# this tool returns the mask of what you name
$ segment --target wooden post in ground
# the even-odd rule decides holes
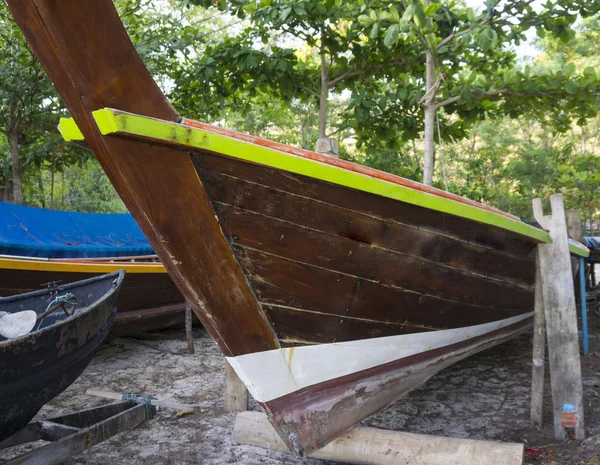
[[[235,371],[228,362],[225,362],[225,410],[232,412],[239,412],[247,410],[248,406],[248,392],[244,384],[237,375]]]
[[[584,439],[584,421],[582,384],[575,298],[564,207],[562,195],[556,194],[550,197],[552,214],[546,217],[543,212],[541,199],[534,199],[533,208],[536,221],[549,233],[552,243],[538,245],[543,298],[544,304],[552,391],[555,437],[560,440],[573,436],[577,439]]]
[[[535,302],[534,307],[535,314],[534,319],[533,342],[532,365],[532,384],[531,407],[531,420],[534,426],[538,428],[542,428],[543,404],[544,381],[545,371],[545,346],[546,342],[545,335],[546,329],[542,285],[540,270],[540,265],[539,250],[536,254]]]
[[[567,213],[567,218],[568,232],[571,237],[575,240],[579,242],[583,242],[582,228],[580,212],[577,210],[569,210]]]
[[[192,328],[192,312],[190,303],[186,299],[185,310],[185,329],[188,348],[188,352],[191,356],[195,353],[194,342]]]
[[[312,453],[309,457],[323,460],[354,464],[387,465],[409,464],[414,465],[479,465],[483,464],[504,465],[517,465],[523,463],[523,444],[516,444],[458,438],[451,438],[408,433],[357,426],[319,450]],[[262,412],[241,412],[237,417],[234,429],[234,437],[238,443],[256,446],[289,453],[288,449]]]
[[[577,210],[568,210],[567,213],[567,221],[568,233],[571,238],[581,243],[583,242],[583,238],[581,220],[580,212]],[[571,259],[573,275],[573,280],[576,287],[579,273],[579,260],[575,258]]]

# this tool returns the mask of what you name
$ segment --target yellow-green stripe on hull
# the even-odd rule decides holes
[[[111,109],[103,109],[92,112],[100,131],[103,135],[118,134],[137,136],[218,153],[234,158],[309,177],[445,213],[497,227],[529,237],[541,242],[551,242],[548,233],[518,220],[470,205],[371,177],[366,175],[291,154],[280,152],[272,149],[207,131],[147,117],[124,113]],[[73,119],[62,119],[58,127],[66,141],[83,141],[83,136]],[[590,251],[583,245],[570,242],[570,252],[586,258]]]

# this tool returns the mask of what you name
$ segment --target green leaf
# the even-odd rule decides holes
[[[474,22],[476,18],[475,14],[472,8],[467,8],[466,12],[467,18],[469,22]]]
[[[399,24],[392,24],[387,30],[384,39],[384,43],[387,47],[391,47],[396,44],[397,40],[398,40],[399,30],[400,29]]]
[[[361,26],[365,27],[370,26],[374,21],[369,17],[371,16],[365,15],[363,14],[358,17],[358,21]]]
[[[496,47],[498,39],[497,34],[493,29],[489,27],[484,27],[480,33],[478,38],[478,42],[483,51],[488,51]]]
[[[571,94],[575,94],[577,91],[577,86],[575,82],[571,81],[567,81],[565,84],[565,88],[567,92]]]
[[[576,68],[574,63],[568,63],[564,68],[564,73],[567,78],[570,78],[575,74]]]
[[[378,36],[380,28],[380,26],[378,22],[375,22],[373,26],[370,34],[370,38],[373,40],[375,40]]]
[[[430,17],[433,16],[441,5],[440,3],[431,3],[425,10],[425,12],[426,16]]]
[[[461,100],[463,103],[469,100],[472,94],[471,89],[467,86],[463,86],[461,89],[459,96],[460,95]]]
[[[280,21],[285,21],[292,11],[292,6],[290,6],[288,5],[281,10],[280,13],[279,17]]]

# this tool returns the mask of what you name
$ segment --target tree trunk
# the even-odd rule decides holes
[[[434,167],[435,165],[435,154],[434,135],[436,108],[435,104],[436,100],[436,67],[437,69],[436,59],[433,53],[428,51],[426,57],[426,91],[424,103],[424,156],[423,183],[428,186],[432,185]]]
[[[42,208],[46,208],[45,196],[43,182],[42,174],[41,169],[37,177],[38,187],[40,191],[41,197],[40,195],[41,206]]]
[[[319,108],[319,130],[318,137],[323,138],[327,137],[326,135],[327,121],[327,110],[328,88],[327,84],[328,80],[328,73],[326,59],[326,55],[324,49],[321,52],[321,86]]]
[[[50,200],[50,209],[54,209],[54,195],[55,173],[55,155],[53,150],[52,154],[51,167],[51,179]]]
[[[7,137],[8,140],[11,158],[12,176],[12,185],[13,189],[12,200],[15,204],[23,204],[22,178],[21,165],[19,157],[18,142],[19,136],[18,127],[15,127],[8,132]]]

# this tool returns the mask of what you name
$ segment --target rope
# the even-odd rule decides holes
[[[66,293],[66,294],[61,296],[57,296],[48,304],[47,309],[48,310],[53,306],[59,304],[72,304],[77,305],[77,300],[74,294],[70,293]]]
[[[62,308],[64,312],[67,317],[72,316],[74,312],[77,305],[77,299],[75,295],[68,292],[61,296],[57,296],[49,303],[45,312],[38,316],[39,323],[36,329],[36,331],[40,329],[46,316],[47,316],[55,311],[60,307]],[[66,304],[71,305],[71,308],[67,311]]]
[[[145,396],[138,396],[134,393],[129,392],[122,394],[121,401],[132,401],[139,405],[145,405],[146,414],[146,418],[149,419],[153,417],[156,413],[156,407],[151,404],[151,400],[157,398],[151,395]]]

